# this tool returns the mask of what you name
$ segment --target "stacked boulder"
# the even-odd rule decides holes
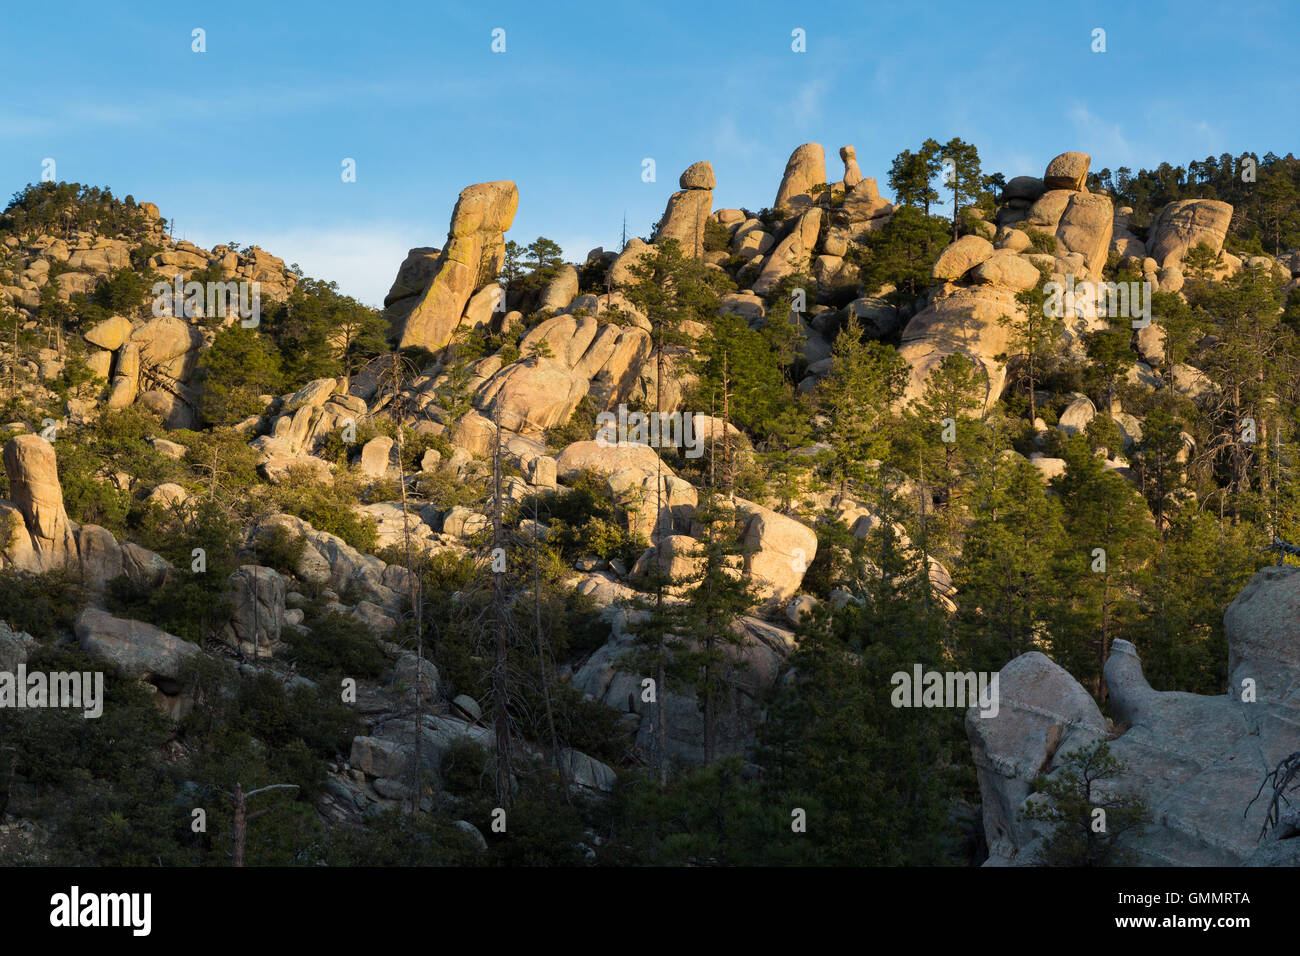
[[[930,292],[926,306],[913,317],[903,332],[900,352],[912,367],[904,401],[921,397],[930,373],[949,355],[960,351],[984,370],[983,406],[987,411],[998,399],[1006,380],[1005,354],[1009,337],[1002,319],[1023,317],[1023,308],[1016,294],[1035,288],[1044,269],[1061,285],[1100,280],[1110,250],[1115,218],[1109,197],[1085,191],[1090,159],[1085,153],[1067,152],[1052,159],[1042,179],[1018,176],[1006,184],[993,242],[981,235],[966,235],[947,247],[936,260],[932,275],[943,284]],[[1095,298],[1079,312],[1065,316],[1067,341],[1078,344],[1084,334],[1105,325],[1098,317]],[[1030,231],[1048,235],[1054,248],[1052,252],[1038,251]]]
[[[783,279],[790,275],[811,269],[814,252],[823,223],[823,211],[820,206],[810,205],[798,216],[764,261],[758,277],[753,284],[753,291],[760,295],[766,295]]]
[[[671,196],[654,237],[656,243],[668,238],[676,239],[684,255],[698,260],[703,257],[705,224],[711,214],[713,193],[716,182],[712,165],[704,160],[692,164],[681,175],[679,182],[681,190]]]
[[[846,145],[839,150],[845,169],[840,189],[842,203],[833,216],[835,226],[826,237],[824,254],[834,256],[843,256],[847,241],[859,241],[865,233],[879,230],[888,222],[893,210],[893,205],[881,197],[876,180],[871,177],[864,177],[859,167],[854,146]]]
[[[566,422],[583,397],[595,389],[603,406],[627,399],[652,348],[649,333],[636,326],[603,325],[592,315],[564,314],[546,320],[529,331],[520,342],[520,352],[527,357],[494,373],[483,383],[474,400],[482,416],[512,432],[539,437],[543,430]]]
[[[282,397],[269,416],[271,423],[270,433],[254,439],[251,445],[260,455],[259,470],[271,483],[280,483],[294,467],[306,468],[320,480],[329,480],[331,472],[329,464],[313,455],[331,434],[352,425],[358,425],[367,416],[368,408],[365,401],[357,396],[343,393],[341,379],[319,379],[308,383],[291,395]]]

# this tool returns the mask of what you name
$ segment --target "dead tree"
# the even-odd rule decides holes
[[[1287,824],[1282,818],[1284,811],[1292,809],[1292,803],[1286,795],[1288,791],[1293,792],[1300,791],[1300,750],[1280,761],[1276,767],[1264,777],[1257,793],[1247,806],[1244,816],[1264,792],[1265,788],[1271,784],[1272,788],[1265,818],[1258,839],[1262,840],[1271,828],[1275,831]],[[1300,821],[1294,820],[1288,822],[1290,828],[1300,829]],[[1277,838],[1284,838],[1290,834],[1280,831]]]
[[[234,810],[234,819],[232,839],[232,866],[243,867],[244,863],[248,824],[276,808],[271,807],[249,813],[247,809],[247,801],[254,796],[276,789],[298,789],[298,785],[286,784],[274,784],[244,793],[241,783],[237,783],[234,793],[226,792],[226,796],[231,799]]]
[[[415,699],[416,710],[411,811],[412,818],[418,812],[422,791],[421,769],[424,704],[422,691],[424,658],[422,598],[421,591],[421,577],[414,572],[406,482],[404,468],[404,429],[401,386],[402,372],[399,351],[393,350],[391,367],[393,396],[390,406],[396,433],[398,478],[403,514],[403,535],[405,566],[410,592],[409,598],[413,614],[416,646]]]

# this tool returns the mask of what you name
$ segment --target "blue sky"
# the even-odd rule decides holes
[[[593,246],[616,247],[625,212],[630,236],[646,234],[689,163],[707,158],[717,171],[714,207],[770,206],[790,151],[809,140],[826,146],[830,178],[839,176],[838,147],[854,143],[863,173],[884,182],[891,157],[925,139],[959,136],[978,145],[986,171],[1040,175],[1050,157],[1069,148],[1092,153],[1093,168],[1181,163],[1226,151],[1300,152],[1300,97],[1295,96],[1300,11],[1295,4],[1259,2],[980,4],[578,3],[126,2],[9,5],[0,27],[0,189],[7,196],[40,177],[42,160],[54,158],[59,179],[99,185],[158,204],[182,236],[206,247],[229,240],[257,244],[371,304],[379,304],[409,246],[443,244],[456,194],[469,183],[510,178],[519,184],[520,205],[510,237],[525,243],[546,234],[578,260]],[[356,160],[357,182],[341,182],[343,159]],[[193,28],[206,30],[206,53],[191,51]],[[807,53],[790,50],[795,28],[806,30]],[[657,182],[642,182],[642,159],[656,161]],[[491,52],[493,29],[505,29],[506,52]],[[1106,30],[1106,53],[1091,52],[1095,28]]]

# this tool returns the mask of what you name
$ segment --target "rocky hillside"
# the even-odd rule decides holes
[[[135,861],[77,809],[96,799],[131,821],[147,860],[218,863],[232,822],[204,793],[233,785],[295,784],[282,818],[250,852],[267,862],[1038,863],[1295,863],[1295,818],[1252,799],[1269,773],[1296,751],[1300,633],[1291,567],[1266,567],[1274,541],[1300,540],[1292,473],[1300,447],[1300,251],[1266,253],[1228,202],[1200,195],[1135,209],[1101,185],[1086,153],[1063,152],[1037,177],[988,175],[963,151],[945,217],[930,174],[908,177],[910,152],[894,162],[891,203],[845,145],[832,180],[822,145],[793,151],[769,208],[713,209],[714,169],[705,161],[687,167],[652,235],[567,263],[543,237],[526,248],[506,238],[522,197],[512,181],[472,184],[459,194],[443,246],[411,249],[378,315],[258,249],[173,242],[154,206],[81,195],[52,215],[35,187],[11,204],[3,230],[5,487],[0,489],[0,667],[107,669],[112,680],[105,721],[141,730],[128,747],[56,711],[0,712],[0,739],[17,753],[0,796],[0,842],[27,860]],[[899,699],[892,687],[914,670],[999,676],[993,713],[967,699]],[[1100,804],[1126,825],[1081,847],[1071,828]],[[160,807],[209,807],[213,833],[180,835]],[[264,305],[252,322],[235,304],[255,282]],[[196,299],[156,295],[157,283],[199,286]],[[114,767],[152,767],[147,783],[129,782]],[[1080,772],[1105,782],[1077,799]],[[1296,176],[1289,157],[1269,174]]]

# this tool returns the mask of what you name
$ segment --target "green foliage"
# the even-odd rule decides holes
[[[1082,435],[1073,435],[1062,449],[1067,471],[1051,483],[1062,504],[1066,536],[1058,560],[1064,586],[1053,603],[1058,620],[1053,640],[1055,659],[1083,681],[1099,686],[1101,673],[1113,637],[1136,618],[1138,577],[1152,555],[1154,532],[1144,501],[1118,473],[1105,467]]]
[[[260,456],[248,443],[247,436],[229,427],[200,431],[179,431],[172,438],[187,448],[185,463],[192,481],[213,494],[226,493],[236,501],[247,502],[247,491],[259,482],[257,471]]]
[[[30,670],[96,672],[104,673],[103,714],[87,720],[80,711],[64,708],[0,709],[0,739],[15,750],[4,759],[6,772],[12,755],[19,780],[33,786],[33,802],[19,803],[11,792],[9,809],[17,815],[40,820],[50,834],[42,862],[57,865],[157,865],[160,859],[173,866],[186,861],[178,838],[184,822],[167,807],[172,794],[167,772],[157,758],[170,733],[170,722],[154,704],[154,694],[142,682],[121,677],[114,669],[69,647],[40,648],[27,660]]]
[[[374,518],[354,511],[358,489],[343,476],[338,476],[333,483],[323,483],[310,474],[291,470],[290,475],[274,489],[273,497],[280,510],[309,522],[315,529],[335,535],[357,550],[366,553],[374,553],[378,540],[377,525]]]
[[[1030,248],[1033,252],[1051,255],[1056,255],[1058,244],[1056,237],[1052,234],[1031,226],[1022,225],[1018,227],[1030,239]]]
[[[711,216],[705,220],[703,243],[704,252],[728,251],[731,241],[731,231]]]
[[[960,714],[940,709],[895,708],[886,690],[897,672],[911,673],[915,663],[937,668],[943,659],[942,616],[929,595],[928,580],[918,561],[901,550],[888,521],[883,523],[869,545],[877,571],[860,605],[851,603],[832,615],[824,604],[799,630],[798,648],[789,659],[797,678],[777,690],[759,734],[760,745],[755,758],[762,770],[764,804],[807,811],[807,834],[787,835],[771,848],[793,862],[829,865],[931,865],[944,861],[946,802],[957,784],[948,766],[949,740],[960,734]]]
[[[1019,654],[1034,649],[1046,627],[1046,620],[1059,594],[1053,568],[1055,550],[1064,536],[1062,509],[1057,499],[1047,497],[1039,471],[1023,459],[995,459],[973,486],[971,510],[975,518],[966,532],[963,563],[953,571],[954,583],[962,597],[952,626],[962,661],[978,670],[994,671]]]
[[[783,433],[783,413],[793,401],[793,390],[782,375],[782,357],[773,347],[768,336],[751,329],[744,319],[733,313],[715,319],[707,335],[697,348],[698,381],[689,401],[689,408],[711,409],[714,416],[721,419],[724,408],[724,383],[730,422],[745,431],[775,438]]]
[[[84,592],[75,576],[63,571],[51,571],[37,576],[9,568],[2,568],[0,572],[0,621],[6,622],[13,630],[27,632],[39,640],[47,642],[58,636],[61,631],[69,631],[85,600]]]
[[[851,316],[833,344],[831,368],[827,376],[818,384],[815,395],[819,408],[825,416],[824,438],[832,448],[831,477],[840,481],[842,490],[853,480],[863,480],[866,475],[864,462],[874,458],[884,458],[889,440],[880,427],[888,413],[889,405],[902,394],[908,375],[906,363],[892,347],[862,340],[862,330],[855,317]]]
[[[263,410],[265,404],[258,396],[277,392],[282,381],[280,358],[260,332],[237,323],[217,333],[212,346],[202,353],[195,376],[200,387],[199,414],[205,423],[211,425],[232,425]]]
[[[894,158],[888,177],[889,185],[899,204],[914,207],[921,206],[925,216],[929,218],[930,204],[939,200],[939,193],[930,185],[940,170],[939,144],[934,139],[927,139],[919,151],[904,150]]]
[[[258,565],[274,568],[283,574],[295,573],[307,546],[307,541],[303,535],[293,533],[282,526],[276,526],[268,533],[259,535],[254,543],[254,556]]]
[[[897,309],[911,304],[931,282],[931,270],[939,254],[949,242],[949,228],[946,222],[938,217],[928,215],[911,205],[899,206],[884,228],[869,233],[850,249],[849,260],[860,269],[861,287],[869,293],[890,284],[896,288],[885,296]]]
[[[148,219],[130,195],[121,200],[115,198],[110,189],[65,182],[43,182],[29,185],[15,194],[0,218],[0,232],[25,237],[43,233],[67,236],[77,230],[94,231],[111,236],[122,232],[132,238],[138,238],[148,230]]]
[[[655,347],[690,344],[682,329],[683,322],[692,321],[708,324],[716,317],[718,293],[714,285],[717,280],[703,264],[683,254],[679,244],[675,239],[666,239],[657,244],[654,256],[646,256],[630,269],[635,283],[625,291],[628,299],[648,317],[652,325],[651,334]]]
[[[472,838],[457,828],[447,819],[422,814],[414,818],[404,810],[393,809],[372,815],[364,828],[339,828],[332,831],[322,853],[322,862],[335,867],[417,867],[448,866],[463,867],[483,864],[482,856]]]
[[[285,303],[272,303],[264,309],[262,327],[274,340],[285,381],[299,385],[311,380],[341,376],[349,377],[368,360],[386,351],[388,325],[378,312],[339,292],[337,283],[305,278],[296,285]]]
[[[646,546],[643,540],[625,530],[617,507],[607,484],[601,476],[591,472],[584,472],[575,478],[547,504],[551,519],[548,543],[555,547],[566,561],[571,562],[585,555],[595,555],[603,559],[620,558],[630,566]],[[643,505],[653,511],[653,501]]]
[[[108,608],[115,614],[144,620],[170,633],[196,643],[206,640],[228,621],[233,610],[228,581],[230,575],[240,563],[236,557],[241,528],[225,509],[213,500],[201,500],[183,521],[173,523],[157,541],[149,542],[175,567],[168,571],[161,586],[154,588],[134,584],[124,576],[110,583],[106,596]],[[203,549],[204,571],[194,570],[194,549]]]
[[[545,441],[548,448],[561,449],[575,442],[593,440],[596,432],[596,417],[601,410],[589,393],[581,399],[566,422],[545,430]]]
[[[1046,266],[1039,265],[1040,279],[1035,288],[1020,292],[1016,296],[1018,307],[1014,314],[1000,317],[999,323],[1007,328],[1008,351],[997,356],[1001,360],[1019,359],[1026,384],[1026,393],[1028,397],[1030,423],[1037,417],[1036,389],[1056,353],[1056,343],[1064,327],[1063,314],[1045,305],[1048,300],[1044,290],[1049,274]]]
[[[742,761],[737,757],[728,757],[680,776],[665,791],[644,783],[631,791],[623,811],[640,838],[635,857],[639,863],[663,866],[740,866],[779,862],[774,846],[793,846],[804,837],[792,834],[785,808],[765,803],[758,784],[744,779]]]
[[[492,810],[497,805],[495,796],[484,796],[469,802],[468,821],[477,824],[489,842],[488,865],[508,867],[532,866],[553,867],[571,867],[584,865],[588,859],[582,845],[588,837],[579,810],[565,801],[556,783],[525,778],[523,787],[512,803],[506,833],[491,833]]]
[[[91,302],[110,313],[131,317],[143,315],[147,304],[153,300],[152,288],[157,277],[151,273],[143,275],[128,267],[122,267],[112,272],[98,283],[90,298]]]
[[[525,252],[534,261],[534,274],[540,274],[548,280],[553,277],[563,263],[563,251],[559,244],[545,237],[539,237],[527,246]]]
[[[1181,199],[1208,198],[1226,201],[1235,207],[1227,242],[1228,247],[1244,248],[1251,239],[1262,241],[1263,247],[1277,253],[1280,249],[1300,246],[1300,212],[1295,201],[1295,190],[1300,187],[1300,160],[1290,154],[1281,158],[1270,152],[1261,158],[1250,151],[1235,156],[1225,152],[1218,157],[1208,156],[1203,160],[1177,166],[1164,162],[1154,169],[1134,172],[1123,166],[1114,171],[1104,168],[1094,174],[1097,186],[1111,192],[1116,205],[1128,205],[1135,209],[1129,224],[1142,238],[1155,215],[1165,204]],[[1256,166],[1256,178],[1248,181],[1242,174],[1247,159]]]
[[[891,461],[925,487],[935,489],[928,497],[940,499],[937,521],[926,525],[928,546],[948,560],[961,554],[961,534],[967,520],[966,499],[976,474],[997,450],[995,446],[1002,433],[983,415],[985,398],[989,388],[987,370],[958,351],[944,358],[928,377],[923,395],[912,403],[894,431]]]
[[[1107,741],[1099,740],[1071,752],[1062,759],[1061,768],[1054,777],[1038,777],[1034,789],[1048,798],[1045,802],[1028,804],[1022,812],[1022,818],[1056,824],[1039,849],[1038,862],[1046,866],[1093,867],[1122,865],[1130,859],[1122,840],[1130,831],[1136,835],[1150,820],[1150,813],[1140,797],[1114,792],[1114,786],[1106,784],[1128,769],[1112,756]]]
[[[329,686],[333,677],[378,677],[387,667],[383,653],[370,629],[349,616],[334,611],[321,611],[309,606],[304,625],[310,633],[303,634],[293,628],[286,628],[282,634],[298,672]]]

